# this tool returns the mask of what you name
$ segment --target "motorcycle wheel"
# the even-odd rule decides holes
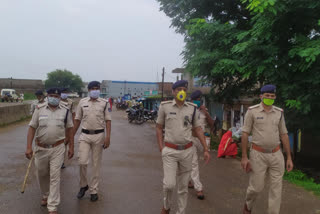
[[[140,125],[145,122],[143,116],[142,118],[141,116],[137,118],[136,123]]]

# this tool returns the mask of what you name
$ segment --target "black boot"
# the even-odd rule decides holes
[[[84,187],[81,187],[79,193],[77,194],[77,198],[80,199],[84,196],[86,191],[89,189],[88,185]]]
[[[91,194],[91,199],[89,199],[93,202],[94,202],[98,200],[98,194]]]

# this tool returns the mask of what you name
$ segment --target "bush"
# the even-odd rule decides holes
[[[33,100],[37,99],[35,95],[32,93],[25,93],[24,96],[24,100]]]

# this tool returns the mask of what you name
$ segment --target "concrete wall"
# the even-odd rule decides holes
[[[15,105],[5,106],[0,107],[0,125],[8,124],[22,119],[28,117],[26,116],[30,116],[30,104],[19,104]]]

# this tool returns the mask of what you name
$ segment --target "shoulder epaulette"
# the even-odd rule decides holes
[[[285,111],[281,108],[274,106],[273,106],[275,110],[277,110],[282,112]]]
[[[161,105],[166,104],[172,103],[174,101],[170,100],[172,101],[165,101],[161,102]]]
[[[65,105],[61,103],[60,102],[59,106],[68,110],[70,109]]]
[[[108,100],[103,98],[98,98],[99,101],[106,102],[108,103]]]
[[[251,106],[248,108],[249,110],[257,108],[261,105],[260,104],[256,104],[258,105]]]
[[[185,102],[188,104],[194,106],[192,107],[197,107],[197,105],[193,103],[189,102]]]
[[[46,102],[44,103],[39,104],[35,107],[38,109],[39,109],[46,106],[48,104]]]

